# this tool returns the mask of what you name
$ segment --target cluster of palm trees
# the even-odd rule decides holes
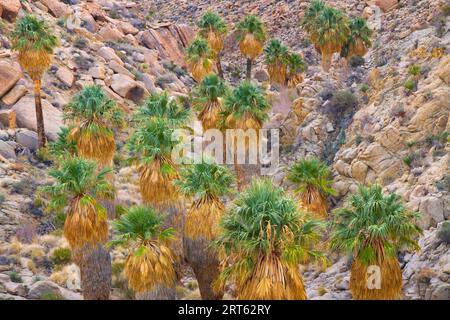
[[[318,250],[329,244],[331,249],[345,252],[353,257],[350,286],[354,299],[395,299],[401,296],[401,270],[395,254],[402,249],[417,249],[416,237],[422,232],[415,224],[418,214],[407,211],[397,195],[384,195],[379,186],[361,187],[343,208],[328,216],[328,197],[333,194],[331,173],[327,166],[315,159],[302,159],[296,162],[288,172],[288,180],[297,185],[296,198],[267,178],[254,178],[247,188],[241,183],[240,168],[235,163],[237,180],[227,167],[208,159],[196,164],[183,166],[172,161],[172,152],[177,142],[173,138],[175,129],[187,127],[193,116],[191,110],[165,92],[151,95],[132,116],[132,132],[126,144],[130,160],[137,167],[142,205],[127,208],[116,218],[114,209],[113,160],[116,149],[116,136],[124,121],[124,116],[117,104],[98,86],[85,86],[63,110],[67,128],[62,128],[57,141],[49,145],[55,166],[50,173],[55,182],[42,190],[50,196],[50,208],[65,211],[64,235],[73,251],[76,263],[80,266],[83,294],[86,299],[109,299],[111,287],[111,260],[109,251],[112,246],[122,246],[127,252],[124,270],[130,288],[142,299],[176,299],[176,286],[182,276],[181,267],[185,261],[193,268],[203,299],[222,299],[227,282],[234,282],[235,296],[239,299],[307,299],[306,290],[298,265],[314,262],[324,267],[328,264],[325,253]],[[269,105],[262,90],[249,81],[242,82],[233,89],[229,88],[221,76],[220,56],[227,25],[216,14],[209,12],[201,19],[199,36],[187,50],[187,57],[193,76],[198,82],[189,98],[204,129],[260,129],[268,118]],[[298,83],[305,65],[300,56],[292,53],[278,40],[271,40],[265,51],[271,81],[286,85]],[[49,56],[57,41],[36,17],[27,16],[18,22],[14,45],[19,52],[32,51]],[[252,62],[263,52],[266,35],[263,24],[255,16],[247,16],[237,27],[240,50],[247,59],[247,79],[250,80]],[[318,49],[325,55],[337,48],[328,41],[338,41],[328,32],[325,37],[321,32],[310,34]],[[333,16],[330,21],[342,19],[335,13],[315,0],[306,14],[312,19],[314,9],[319,22]],[[381,287],[375,291],[369,286],[368,269],[375,265],[380,268]],[[348,45],[348,56],[360,50],[360,36],[356,31]],[[232,198],[236,184],[241,193]],[[215,64],[220,76],[213,73]],[[324,237],[328,225],[331,233]]]
[[[371,45],[370,39],[372,32],[364,18],[358,17],[351,19],[346,16],[341,10],[327,6],[325,2],[321,0],[313,0],[307,9],[301,24],[303,28],[308,34],[317,51],[322,55],[322,66],[325,71],[329,71],[334,53],[338,53],[342,57],[348,60],[354,56],[362,56],[366,54]]]

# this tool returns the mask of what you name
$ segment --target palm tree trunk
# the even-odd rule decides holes
[[[43,148],[45,146],[46,142],[45,131],[43,115],[41,99],[41,81],[39,78],[38,80],[34,80],[34,94],[35,98],[36,120],[36,124],[38,136],[38,146],[39,148]]]
[[[109,300],[111,288],[111,279],[112,273],[111,258],[109,252],[104,248],[102,244],[99,244],[94,247],[88,246],[81,248],[76,256],[76,261],[80,268],[81,284],[84,300]]]
[[[185,236],[183,240],[184,248],[184,254],[195,275],[198,283],[201,296],[203,300],[221,300],[223,297],[223,290],[213,290],[213,282],[220,276],[220,263],[214,252],[210,248],[211,243],[205,239],[200,237],[195,240]]]
[[[220,58],[221,53],[218,53],[217,56],[216,64],[218,72],[220,78],[224,79],[223,68],[222,70],[221,60],[221,56]]]
[[[252,64],[252,59],[248,58],[247,61],[246,76],[246,80],[249,81],[251,80],[251,76]]]

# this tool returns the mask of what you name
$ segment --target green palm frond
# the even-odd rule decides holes
[[[46,22],[32,15],[27,15],[17,20],[15,27],[11,35],[12,41],[12,49],[19,51],[27,50],[44,51],[51,55],[56,46],[57,47],[59,43],[57,38],[53,33],[52,29],[48,26]]]
[[[273,63],[279,62],[286,65],[289,54],[288,48],[284,45],[282,43],[279,39],[271,39],[267,45],[264,49],[265,59],[265,63],[268,65],[275,64]]]
[[[362,42],[366,48],[370,48],[372,46],[371,37],[373,32],[367,24],[367,20],[361,17],[356,17],[350,21],[350,33],[346,43],[343,47],[341,51],[341,57],[348,57],[350,49],[351,45],[356,45],[358,41],[362,41]]]
[[[69,139],[69,135],[71,128],[61,127],[57,135],[57,139],[54,141],[49,143],[49,151],[52,157],[55,158],[67,157],[68,156],[77,154],[77,148],[76,143],[73,139]]]
[[[230,115],[237,119],[244,117],[246,115],[250,115],[261,122],[263,122],[269,118],[267,114],[270,109],[270,106],[266,99],[262,90],[250,82],[244,81],[229,94],[225,98],[223,117],[227,117]]]
[[[225,35],[227,32],[227,27],[223,19],[215,13],[210,11],[207,11],[202,17],[199,21],[198,26],[200,30],[199,32],[202,37],[206,37],[209,31],[210,32],[211,31],[219,35]]]
[[[326,8],[326,6],[324,2],[320,0],[313,0],[310,5],[307,9],[304,16],[303,21],[302,19],[301,24],[305,30],[309,33],[315,32],[314,31],[317,25],[317,21],[318,17],[322,11],[322,10]]]
[[[292,182],[298,185],[298,191],[303,192],[309,187],[314,187],[324,196],[333,195],[336,193],[331,186],[332,184],[331,173],[328,167],[323,163],[315,159],[301,159],[293,165],[288,175],[288,179]]]
[[[128,150],[129,150],[133,159],[138,160],[142,163],[150,164],[156,158],[163,158],[170,159],[172,150],[172,149],[180,142],[173,138],[174,130],[166,120],[162,118],[155,118],[140,124],[140,125],[134,132],[129,139],[127,143]]]
[[[234,182],[234,176],[227,167],[212,163],[204,162],[188,166],[187,166],[180,171],[180,180],[175,181],[175,184],[184,195],[189,196],[194,196],[198,198],[207,197],[219,197],[225,195],[231,191],[231,187]]]
[[[381,186],[374,185],[369,187],[361,186],[358,190],[357,194],[351,196],[347,204],[344,208],[336,210],[335,215],[336,219],[332,222],[333,231],[330,242],[333,249],[344,251],[358,257],[361,261],[367,265],[372,264],[384,255],[395,256],[398,250],[405,249],[417,249],[418,245],[414,238],[422,233],[421,228],[417,226],[416,222],[420,217],[419,212],[411,212],[407,211],[400,197],[396,194],[384,195]]]
[[[106,168],[99,171],[95,162],[76,157],[71,157],[62,161],[59,167],[54,169],[49,172],[50,176],[55,179],[55,183],[50,186],[46,186],[41,189],[44,193],[51,195],[50,207],[57,209],[64,207],[70,199],[77,198],[91,197],[114,198],[114,187],[106,180],[106,175],[110,173],[112,169]]]
[[[292,53],[288,54],[286,63],[288,68],[288,72],[291,74],[295,74],[303,72],[307,69],[307,65],[305,61],[303,59],[301,55],[295,53]]]
[[[224,97],[227,92],[228,92],[228,88],[224,80],[215,74],[212,74],[205,76],[203,80],[192,90],[191,95],[191,100],[194,106],[197,110],[201,110],[206,103],[216,102],[220,98]]]
[[[253,15],[247,15],[243,20],[238,23],[236,27],[237,33],[237,40],[242,41],[247,34],[252,34],[258,42],[264,43],[267,37],[266,32],[264,25],[261,20],[257,17]]]
[[[166,119],[168,123],[174,126],[181,126],[186,124],[189,120],[191,116],[191,112],[190,109],[186,108],[174,99],[173,100],[166,91],[160,94],[156,93],[152,94],[139,108],[134,118],[138,121],[146,121],[153,118],[161,118]]]
[[[315,31],[314,32],[317,36],[317,41],[318,45],[322,46],[327,45],[337,46],[341,46],[345,44],[350,34],[350,30],[349,23],[348,19],[343,12],[337,9],[329,7],[325,7],[320,13],[316,21]]]
[[[64,120],[68,120],[81,123],[82,126],[88,127],[93,125],[92,130],[99,127],[111,129],[114,127],[120,127],[123,123],[123,113],[117,105],[114,100],[110,99],[106,93],[102,89],[99,85],[93,85],[85,87],[73,97],[69,104],[66,105],[64,109]]]
[[[204,59],[206,59],[211,58],[213,54],[211,49],[206,39],[200,37],[196,37],[186,50],[186,58],[189,62],[194,63],[196,63]]]
[[[117,220],[112,222],[115,238],[114,240],[109,243],[109,246],[114,245],[120,245],[127,244],[131,242],[135,244],[141,245],[146,242],[159,240],[162,241],[167,241],[172,239],[175,233],[173,228],[163,228],[164,216],[159,214],[150,207],[142,206],[134,206],[127,209],[123,215]]]
[[[324,226],[323,223],[313,220],[299,211],[296,202],[286,194],[282,188],[274,186],[270,179],[254,180],[250,187],[236,197],[230,212],[220,221],[223,232],[217,241],[218,245],[222,247],[227,255],[236,255],[253,259],[261,254],[277,253],[289,263],[304,263],[312,259],[322,259],[323,255],[313,249],[313,245],[320,238],[320,234]]]

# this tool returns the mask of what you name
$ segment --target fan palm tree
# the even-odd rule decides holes
[[[163,208],[180,198],[178,193],[171,182],[179,177],[175,164],[171,161],[171,153],[177,142],[172,140],[172,136],[173,130],[166,119],[162,118],[156,118],[142,123],[135,131],[130,138],[128,142],[128,147],[132,155],[132,159],[138,166],[140,174],[140,190],[144,203],[150,205],[155,208]]]
[[[19,52],[18,59],[21,66],[28,74],[34,83],[34,89],[36,116],[36,124],[38,136],[38,144],[39,148],[44,147],[46,142],[45,129],[41,99],[41,80],[45,72],[51,64],[53,52],[58,45],[58,40],[49,26],[43,21],[31,15],[27,15],[17,21],[12,36],[12,49]]]
[[[149,207],[141,206],[135,206],[130,208],[117,220],[113,222],[113,228],[115,232],[115,239],[108,244],[111,245],[130,245],[131,249],[127,257],[125,264],[124,273],[128,280],[130,288],[139,294],[152,291],[156,288],[168,288],[169,291],[174,286],[176,278],[175,272],[173,266],[173,254],[169,246],[170,242],[173,238],[175,229],[162,227],[164,218]]]
[[[186,58],[193,77],[199,83],[205,76],[213,71],[213,61],[212,59],[213,55],[213,51],[209,46],[208,41],[198,36],[189,46],[186,50]]]
[[[224,104],[224,110],[222,113],[222,118],[223,126],[229,129],[242,129],[244,132],[250,129],[256,131],[256,140],[259,138],[259,131],[262,127],[264,122],[268,119],[268,112],[270,107],[261,89],[260,89],[248,81],[244,81],[229,94],[226,96]],[[237,142],[236,144],[234,154],[234,161],[237,177],[238,188],[241,188],[244,176],[242,176],[240,165],[237,160]],[[250,142],[245,144],[245,152],[247,152],[251,143],[256,143],[258,148],[258,141],[248,141]]]
[[[74,96],[70,103],[65,106],[64,113],[64,120],[74,125],[69,135],[69,139],[75,141],[77,145],[78,155],[84,158],[94,160],[99,164],[99,167],[111,166],[116,148],[113,129],[122,126],[122,113],[115,102],[109,98],[99,85],[85,86],[81,91]]]
[[[65,159],[68,157],[75,156],[77,153],[77,146],[75,142],[69,138],[71,129],[67,127],[61,127],[57,135],[57,139],[53,142],[50,142],[48,147],[51,155],[54,159]]]
[[[285,45],[282,44],[280,40],[276,39],[272,39],[264,49],[265,58],[265,62],[268,67],[268,71],[271,83],[277,83],[283,86],[286,84],[287,70],[287,59],[289,54],[288,49]]]
[[[329,168],[324,164],[315,159],[302,159],[293,165],[288,175],[288,179],[298,186],[297,191],[300,196],[300,204],[305,210],[314,214],[319,218],[326,218],[328,214],[327,196],[335,194],[335,192],[331,186],[332,182],[331,175]]]
[[[193,90],[191,95],[192,99],[193,107],[199,111],[198,117],[202,124],[203,130],[205,131],[209,129],[218,129],[219,127],[220,115],[223,110],[223,104],[222,97],[224,97],[227,92],[227,87],[224,81],[214,74],[210,74],[205,77],[200,84],[197,85]]]
[[[332,249],[343,250],[353,255],[353,261],[351,269],[350,290],[354,299],[372,300],[381,299],[397,299],[401,297],[402,281],[402,272],[396,256],[398,250],[407,249],[420,249],[414,238],[423,232],[414,222],[421,216],[416,212],[407,212],[399,196],[395,194],[384,195],[380,186],[360,187],[356,195],[351,196],[346,207],[335,211],[335,220],[333,224],[333,231],[330,241]],[[381,277],[374,283],[370,282],[368,269],[371,265],[379,268]]]
[[[182,126],[186,124],[189,120],[191,116],[191,111],[176,101],[176,99],[172,99],[166,91],[160,94],[156,93],[152,94],[139,108],[134,118],[138,121],[142,121],[144,122],[148,120],[161,118],[166,119],[169,124],[174,127]]]
[[[303,20],[302,19],[301,24],[304,30],[309,33],[311,41],[315,44],[317,41],[318,36],[317,33],[318,19],[322,11],[327,7],[325,3],[321,0],[313,0],[310,5],[305,12]],[[315,49],[318,49],[317,45]]]
[[[95,162],[90,161],[80,158],[68,158],[62,161],[59,168],[51,170],[50,174],[55,180],[55,184],[42,189],[51,196],[50,207],[56,209],[66,208],[66,218],[64,226],[64,236],[74,252],[76,261],[80,268],[84,299],[109,299],[111,285],[111,262],[109,254],[102,246],[108,238],[107,210],[97,201],[97,197],[108,198],[114,197],[114,191],[112,186],[106,179],[106,175],[111,171],[107,167],[98,172]]]
[[[252,64],[255,59],[263,52],[263,47],[266,40],[266,33],[264,25],[259,18],[253,15],[247,15],[244,19],[237,24],[237,39],[239,42],[240,51],[247,59],[246,80],[249,81],[251,80],[251,74]]]
[[[342,48],[341,52],[341,56],[348,60],[353,56],[364,56],[368,51],[372,44],[370,39],[372,35],[372,31],[368,25],[366,19],[360,17],[356,17],[350,21],[350,34],[345,45]]]
[[[223,78],[223,73],[221,65],[220,55],[224,45],[224,39],[227,33],[227,27],[223,19],[219,16],[213,12],[209,11],[204,14],[198,23],[199,31],[200,36],[207,39],[210,48],[212,49],[213,55],[216,60],[217,69],[220,77]]]
[[[333,53],[340,53],[350,34],[350,28],[348,19],[343,12],[337,9],[325,6],[322,10],[320,10],[317,16],[308,22],[309,16],[305,17],[305,24],[308,29],[310,24],[312,26],[309,32],[311,40],[322,55],[322,66],[325,71],[328,71],[331,65]]]
[[[268,179],[253,181],[252,185],[241,194],[235,200],[229,213],[225,215],[221,223],[222,233],[216,243],[222,252],[222,261],[224,268],[216,284],[220,289],[228,280],[235,282],[237,299],[260,300],[303,300],[307,298],[302,278],[298,269],[298,264],[314,260],[319,262],[326,263],[326,259],[322,253],[313,250],[313,245],[319,240],[322,223],[311,219],[300,212],[295,201],[288,197],[282,188],[277,187]]]
[[[184,250],[186,259],[192,268],[198,281],[201,295],[204,300],[216,300],[221,299],[223,295],[223,291],[214,292],[212,285],[217,278],[220,272],[220,264],[215,251],[210,249],[211,241],[215,240],[219,233],[219,221],[224,213],[225,207],[220,197],[230,192],[231,186],[233,182],[233,177],[227,168],[216,164],[203,162],[189,166],[181,171],[181,179],[175,182],[181,193],[188,197],[193,197],[193,201],[187,213],[184,229]]]
[[[286,60],[287,68],[287,83],[289,88],[294,88],[300,83],[303,81],[303,76],[300,74],[306,70],[307,66],[303,59],[301,55],[294,53],[290,53],[287,57],[287,62]]]

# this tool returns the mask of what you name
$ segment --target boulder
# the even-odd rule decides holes
[[[14,104],[28,92],[28,89],[23,85],[17,85],[2,98],[2,103],[8,106],[14,105]]]
[[[143,85],[135,81],[130,77],[126,75],[120,74],[113,74],[112,79],[111,88],[118,94],[122,97],[131,100],[136,103],[140,102],[148,92]]]
[[[269,80],[269,76],[267,72],[263,69],[259,69],[261,70],[257,70],[254,75],[255,79],[259,81],[260,82],[264,82]]]
[[[100,79],[104,80],[105,78],[105,68],[102,66],[97,66],[89,69],[88,73],[92,78],[96,79]]]
[[[21,72],[13,67],[12,64],[6,61],[0,61],[0,98],[4,96],[10,89],[14,87],[14,86],[21,77]]]
[[[16,114],[16,119],[18,127],[26,128],[31,130],[36,131],[36,118],[34,98],[28,95],[20,99],[12,108]],[[51,105],[47,100],[43,99],[42,104],[45,130],[47,138],[51,140],[56,140],[58,132],[60,131],[60,127],[63,126],[62,113],[61,111]]]
[[[123,33],[126,35],[128,34],[135,35],[140,31],[131,24],[131,23],[123,21],[121,21],[118,26],[122,32]]]
[[[16,142],[25,147],[26,147],[32,151],[34,151],[38,149],[38,136],[36,132],[26,129],[20,129],[16,131]]]
[[[0,155],[7,159],[10,159],[15,160],[16,158],[14,147],[2,140],[0,140]]]
[[[107,61],[115,60],[117,62],[122,65],[125,63],[118,57],[113,49],[109,47],[101,47],[97,52],[99,56],[100,56],[106,60]]]
[[[20,0],[0,0],[0,13],[2,18],[10,22],[14,22],[22,6]]]
[[[169,23],[162,23],[148,29],[141,34],[138,40],[147,48],[157,50],[161,58],[170,60],[180,66],[185,66],[184,52],[186,47],[188,46],[193,39],[195,35],[194,31],[187,25],[180,25]]]
[[[427,229],[432,226],[432,227],[436,227],[438,223],[444,221],[444,210],[442,201],[438,197],[430,196],[425,198],[421,201],[419,206],[419,210],[422,214],[422,219],[421,223],[423,228]]]
[[[113,41],[113,42],[121,40],[124,36],[124,34],[117,29],[113,28],[109,25],[107,25],[103,27],[98,31],[98,35],[104,40],[102,41]]]
[[[27,297],[29,299],[36,299],[38,300],[43,298],[47,295],[54,295],[62,298],[68,300],[82,300],[81,295],[75,293],[63,288],[52,282],[47,280],[41,280],[43,281],[38,281],[31,285]]]
[[[12,129],[16,128],[16,115],[14,111],[15,110],[9,109],[5,110],[0,110],[0,124],[7,128]]]
[[[64,66],[61,66],[56,73],[56,77],[66,86],[70,88],[73,84],[75,79],[72,70]]]
[[[87,12],[83,12],[81,16],[82,23],[82,27],[83,27],[90,32],[93,33],[98,31],[98,25],[95,20],[93,16]]]
[[[70,15],[72,11],[70,7],[64,3],[57,0],[40,0],[40,2],[46,6],[51,14],[55,17],[58,18]]]
[[[387,12],[394,8],[398,3],[398,0],[376,0],[375,3],[375,5],[379,7],[383,12]]]
[[[116,61],[115,60],[111,60],[108,65],[110,69],[111,69],[116,73],[126,75],[129,77],[134,79],[135,77],[131,72],[122,65]]]

